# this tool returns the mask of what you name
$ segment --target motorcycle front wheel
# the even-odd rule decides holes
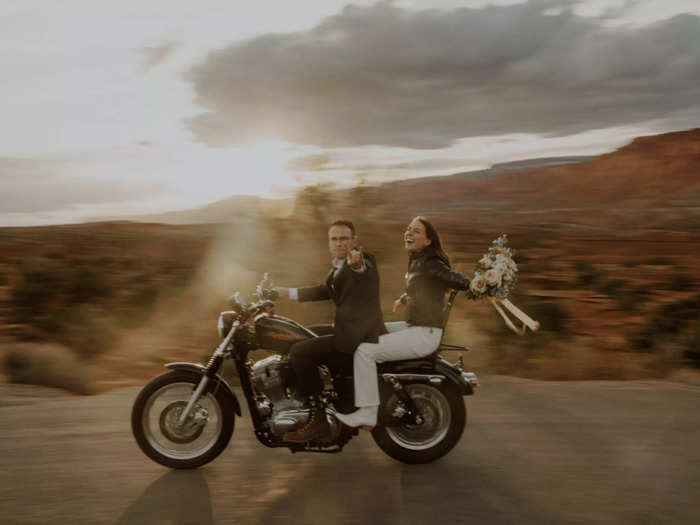
[[[466,409],[461,395],[448,385],[438,385],[416,382],[403,385],[405,389],[418,409],[424,421],[420,425],[403,423],[395,426],[378,425],[372,431],[372,436],[379,447],[389,456],[399,461],[411,464],[428,463],[436,460],[448,453],[458,443],[466,424]],[[386,402],[390,413],[400,402],[393,392]]]
[[[156,462],[167,467],[177,469],[189,469],[201,466],[215,459],[227,446],[234,429],[235,411],[223,388],[208,388],[193,407],[186,421],[181,425],[179,421],[182,412],[203,375],[188,371],[175,370],[157,377],[145,386],[138,395],[134,404],[131,417],[132,431],[138,445],[147,456]]]

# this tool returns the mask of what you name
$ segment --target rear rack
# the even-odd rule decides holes
[[[468,351],[471,349],[468,347],[464,346],[454,345],[442,343],[438,348],[438,351],[444,350],[453,351]]]

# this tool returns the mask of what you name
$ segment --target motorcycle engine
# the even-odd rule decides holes
[[[256,402],[260,415],[267,419],[267,426],[273,434],[280,437],[286,432],[296,429],[306,423],[310,412],[305,406],[303,400],[298,398],[293,383],[293,374],[286,356],[274,355],[253,363],[251,370],[251,381],[256,394]],[[329,416],[328,418],[333,437],[339,430],[339,425],[335,419]]]

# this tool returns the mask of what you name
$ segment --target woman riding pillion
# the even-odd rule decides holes
[[[404,234],[404,246],[409,255],[408,270],[406,274],[405,293],[395,301],[393,311],[401,311],[406,308],[406,323],[388,323],[390,333],[380,336],[378,343],[361,343],[354,354],[354,378],[356,411],[349,414],[336,413],[336,417],[350,427],[375,426],[380,402],[376,364],[389,361],[420,358],[431,354],[437,350],[442,337],[444,298],[447,289],[467,290],[469,286],[469,279],[459,272],[452,270],[447,256],[442,248],[440,237],[432,224],[425,217],[418,216],[411,221]]]

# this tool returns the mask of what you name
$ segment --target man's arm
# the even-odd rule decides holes
[[[374,279],[378,278],[378,273],[376,260],[372,254],[361,253],[362,259],[362,264],[357,269],[350,267],[354,271],[350,274],[356,279],[362,280],[369,279]]]
[[[291,300],[303,302],[306,301],[317,301],[330,299],[330,292],[326,285],[319,285],[314,287],[298,288],[291,288],[276,286],[275,289],[280,295],[280,297],[287,297]]]
[[[301,302],[312,301],[329,300],[331,296],[329,288],[325,284],[316,286],[303,288],[297,288],[298,299],[297,300]],[[290,291],[290,297],[292,295]]]

